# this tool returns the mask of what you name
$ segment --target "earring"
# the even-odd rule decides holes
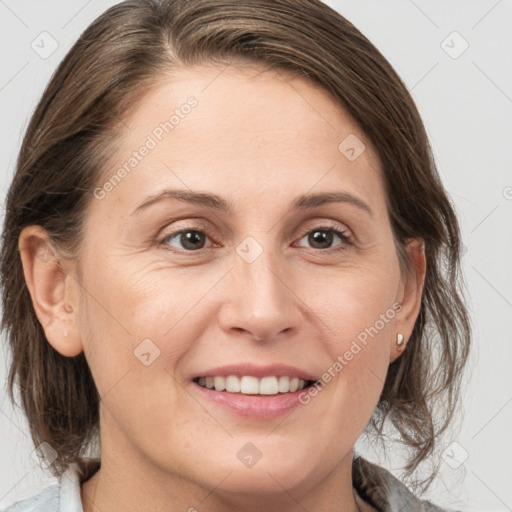
[[[398,351],[402,351],[405,347],[405,342],[403,334],[399,333],[397,335],[397,339],[396,343]]]

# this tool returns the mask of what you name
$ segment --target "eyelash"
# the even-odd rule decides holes
[[[352,237],[345,231],[328,226],[319,226],[302,234],[299,239],[300,240],[306,236],[318,231],[331,232],[338,236],[342,242],[341,246],[335,248],[317,249],[313,248],[313,250],[319,251],[325,253],[330,253],[342,251],[347,249],[347,246],[353,245]],[[167,242],[178,235],[192,231],[200,233],[205,235],[211,239],[208,231],[203,228],[190,227],[190,228],[181,229],[172,233],[168,234],[157,243],[165,248],[164,249],[178,254],[199,253],[204,250],[209,248],[203,248],[195,250],[177,250],[174,248],[170,248]]]

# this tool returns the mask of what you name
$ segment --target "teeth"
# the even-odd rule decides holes
[[[260,385],[256,377],[248,376],[243,376],[240,381],[240,385],[239,389],[241,393],[246,394],[258,394],[260,391]],[[234,380],[239,380],[235,377],[233,377]],[[229,388],[228,391],[232,391]]]
[[[241,384],[240,379],[239,379],[235,376],[228,376],[226,379],[226,390],[227,392],[236,393],[241,391]]]
[[[218,391],[226,391],[230,393],[239,393],[252,395],[256,394],[265,395],[274,395],[280,393],[294,392],[303,389],[307,381],[295,377],[291,378],[287,376],[269,376],[259,379],[253,376],[243,376],[241,379],[233,375],[225,377],[221,376],[209,377],[200,377],[198,381],[199,385]]]
[[[221,376],[217,376],[219,377],[214,377],[214,386],[217,391],[222,391],[226,389],[226,385],[225,378]]]

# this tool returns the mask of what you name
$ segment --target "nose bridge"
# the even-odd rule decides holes
[[[248,263],[244,261],[238,261],[236,264],[240,278],[247,286],[246,293],[253,305],[259,308],[278,304],[283,305],[288,299],[285,295],[285,288],[279,275],[279,269],[275,262],[275,257],[267,250],[262,253],[254,262]]]
[[[254,315],[262,314],[270,311],[274,308],[278,309],[283,307],[289,299],[286,295],[284,286],[279,275],[279,268],[276,255],[270,248],[264,248],[252,240],[247,240],[237,247],[237,258],[235,258],[234,269],[236,276],[240,281],[241,290],[243,294],[243,298],[251,307]],[[242,251],[249,249],[246,254]]]
[[[231,280],[227,310],[222,317],[224,328],[248,331],[258,339],[272,338],[283,331],[297,328],[300,321],[300,313],[297,302],[298,300],[290,290],[286,282],[288,273],[285,265],[276,253],[261,244],[253,237],[248,237],[239,244],[233,257],[233,267],[230,273]]]

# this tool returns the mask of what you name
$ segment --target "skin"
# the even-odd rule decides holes
[[[379,158],[365,134],[325,90],[285,71],[266,70],[252,63],[225,67],[208,64],[180,70],[162,80],[128,115],[119,147],[104,170],[109,177],[143,144],[148,134],[193,95],[199,103],[126,177],[101,199],[92,199],[87,212],[84,247],[76,260],[41,259],[49,244],[47,233],[36,225],[26,228],[19,239],[26,280],[36,311],[51,346],[68,357],[84,352],[101,397],[102,468],[81,487],[84,511],[165,511],[208,510],[212,512],[278,510],[289,512],[375,510],[354,495],[351,482],[352,450],[377,405],[389,364],[400,355],[395,338],[400,331],[408,341],[419,311],[425,268],[423,244],[415,239],[406,248],[412,272],[406,275],[401,272],[389,220]],[[320,377],[364,329],[371,326],[397,302],[403,307],[315,398],[286,415],[270,420],[243,418],[201,397],[190,380],[211,367],[246,361],[262,364],[288,363]],[[232,203],[232,214],[172,199],[164,200],[132,216],[132,212],[149,196],[167,188],[214,193]],[[331,203],[300,211],[289,206],[302,193],[336,192],[350,193],[371,207],[372,214],[348,202]],[[160,355],[147,367],[133,354],[136,347],[147,337],[160,349]],[[352,162],[337,147],[349,134],[355,134],[367,148]],[[250,264],[235,251],[247,236],[253,236],[264,252]],[[251,469],[242,465],[236,454],[249,441],[263,454]],[[343,231],[351,241],[336,236],[319,243],[307,235],[325,226]],[[192,250],[174,233],[187,228],[204,232]]]

